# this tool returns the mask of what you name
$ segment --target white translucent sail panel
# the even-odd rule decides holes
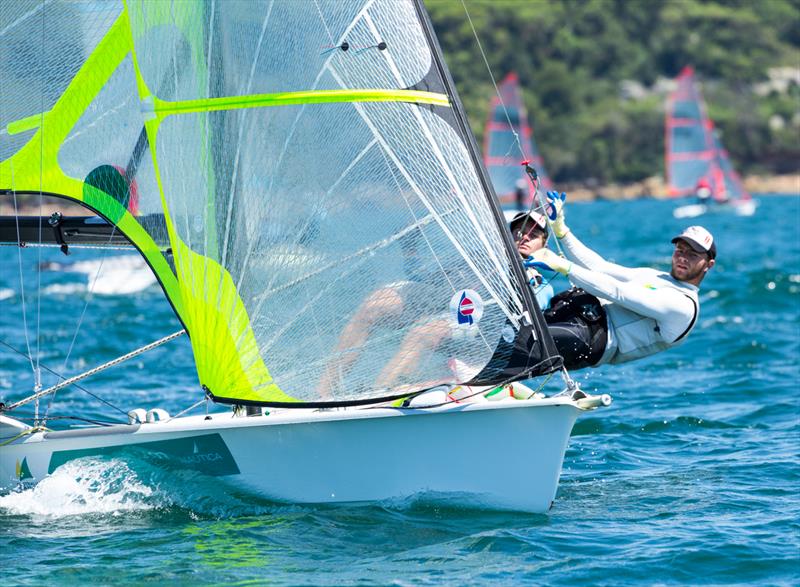
[[[206,3],[174,2],[166,11],[163,3],[132,2],[129,6],[142,75],[148,86],[159,98],[170,101],[306,90],[341,89],[340,81],[328,76],[322,79],[322,73],[335,69],[342,77],[342,82],[350,87],[387,89],[409,87],[421,80],[430,69],[432,56],[410,0],[226,0]],[[170,60],[181,61],[183,80],[171,69]],[[193,51],[191,63],[181,59],[180,52]],[[388,67],[386,50],[391,54],[392,65]]]
[[[215,342],[202,339],[210,322],[221,319],[233,324],[247,316],[249,330],[234,337],[243,371],[261,360],[271,375],[253,385],[277,385],[284,394],[301,401],[347,401],[390,395],[406,384],[411,390],[446,381],[467,380],[485,367],[502,339],[513,340],[524,310],[520,285],[512,275],[512,260],[462,135],[442,116],[452,117],[449,108],[389,100],[384,102],[350,101],[226,109],[210,112],[202,107],[168,115],[159,125],[155,156],[176,241],[198,256],[176,254],[176,270],[192,306],[202,307],[203,317],[189,325],[202,384],[210,370],[230,367],[203,355]],[[432,58],[412,2],[290,2],[250,4],[251,9],[209,10],[201,27],[202,39],[181,37],[181,24],[191,19],[174,15],[154,28],[133,29],[138,62],[150,83],[164,75],[157,62],[184,44],[203,48],[205,63],[198,63],[196,50],[190,75],[166,85],[168,98],[186,101],[275,91],[401,89],[420,82],[442,88],[442,80],[432,73]],[[215,273],[218,262],[229,276],[244,307],[229,304],[227,289]],[[210,388],[214,396],[235,397],[243,390]],[[248,352],[251,332],[257,347],[257,357]],[[131,16],[134,25],[149,21],[144,14]],[[347,39],[349,50],[336,49]]]
[[[38,127],[35,123],[24,125],[25,130],[14,129],[14,123],[48,112],[59,98],[123,9],[122,2],[82,2],[26,0],[0,2],[0,161],[8,159],[29,141]]]
[[[400,351],[410,331],[434,322],[446,344],[425,354],[426,362],[412,364],[402,378],[407,383],[450,381],[453,357],[480,370],[492,355],[509,317],[521,314],[520,296],[510,275],[510,261],[472,168],[464,163],[469,156],[453,130],[438,117],[411,104],[336,104],[261,110],[250,113],[251,124],[241,137],[237,179],[217,160],[215,218],[204,217],[208,176],[198,174],[187,136],[200,125],[199,116],[170,117],[160,131],[158,153],[164,189],[170,196],[170,212],[181,239],[194,251],[221,262],[231,274],[249,316],[262,357],[279,387],[294,397],[315,400],[317,383],[325,369],[336,368],[337,389],[331,399],[344,399],[354,390],[383,385],[378,376],[390,361],[403,361]],[[468,289],[477,292],[476,304],[484,303],[483,316],[473,328],[464,329],[450,307],[455,293]],[[285,152],[271,141],[294,129]],[[210,124],[217,127],[237,115],[212,114]],[[337,368],[357,346],[360,354],[354,364]],[[364,329],[367,340],[344,334],[347,329]],[[227,152],[232,149],[222,142],[209,150]],[[204,271],[203,264],[189,270]]]
[[[163,209],[155,177],[154,166],[136,87],[136,77],[131,56],[127,55],[114,71],[61,144],[58,154],[59,165],[66,174],[95,186],[114,197],[130,211],[158,245],[167,246],[168,240],[162,214]],[[111,222],[116,221],[118,217],[110,217]]]
[[[122,2],[25,2],[4,2],[0,17],[0,144],[2,186],[22,193],[41,192],[80,201],[116,224],[127,209],[149,235],[145,234],[132,221],[123,232],[139,231],[134,243],[142,250],[155,249],[150,238],[162,247],[167,244],[161,204],[138,95],[129,31]]]

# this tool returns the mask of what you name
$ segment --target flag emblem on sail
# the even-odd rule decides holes
[[[451,314],[455,317],[455,323],[460,326],[467,327],[477,325],[483,315],[484,307],[483,301],[478,293],[475,291],[467,289],[456,293],[450,301]]]

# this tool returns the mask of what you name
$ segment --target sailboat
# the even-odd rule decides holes
[[[543,159],[536,145],[523,100],[518,75],[511,71],[498,86],[498,94],[492,97],[484,133],[483,160],[497,196],[509,220],[517,212],[530,209],[535,191],[529,188],[529,177],[520,161],[520,150],[523,159],[537,172],[539,185],[535,187],[545,191],[553,189],[553,185],[544,165]]]
[[[678,198],[692,195],[697,197],[697,202],[679,207],[674,210],[674,216],[678,218],[695,217],[706,213],[729,212],[745,216],[753,215],[757,205],[743,185],[730,160],[708,115],[691,67],[687,66],[679,74],[675,91],[668,97],[665,124],[665,167],[667,171],[668,196]]]
[[[422,496],[490,507],[544,512],[552,504],[572,425],[582,412],[610,404],[610,397],[584,394],[566,373],[531,292],[421,0],[288,0],[271,2],[45,2],[9,6],[0,16],[0,55],[13,56],[0,63],[0,193],[10,198],[47,195],[84,206],[87,216],[14,219],[0,239],[20,245],[26,239],[76,252],[80,246],[128,245],[143,257],[156,277],[184,330],[45,389],[9,391],[0,408],[0,485],[7,489],[38,482],[67,462],[86,457],[144,460],[159,467],[213,477],[225,486],[273,500],[302,503],[360,502]],[[185,332],[190,339],[198,378],[196,403],[183,412],[212,403],[232,405],[232,411],[172,416],[159,407],[133,408],[124,423],[52,431],[38,412],[30,425],[14,415],[20,407]],[[446,328],[446,342],[409,366],[391,386],[380,378],[381,368],[399,359],[414,328],[432,321]],[[387,320],[344,346],[342,336],[375,292],[398,291],[407,282],[423,286],[424,296],[401,297],[387,312]],[[561,373],[565,391],[550,397],[517,381]],[[138,199],[136,215],[128,208],[134,180]]]

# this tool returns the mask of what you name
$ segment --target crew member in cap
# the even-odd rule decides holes
[[[516,247],[523,261],[527,261],[536,251],[545,247],[548,236],[547,218],[542,214],[532,212],[520,212],[513,217],[509,225]],[[554,294],[553,289],[549,282],[543,279],[541,274],[534,268],[526,266],[527,276],[537,302],[540,308],[544,310],[549,307],[550,301]]]
[[[645,357],[670,348],[682,342],[696,324],[699,311],[698,288],[706,274],[715,265],[716,245],[711,234],[702,226],[690,226],[672,240],[674,248],[670,273],[649,268],[629,268],[609,262],[583,244],[568,228],[564,219],[564,193],[548,192],[551,226],[567,258],[543,248],[533,254],[534,259],[566,276],[581,289],[560,293],[553,298],[550,310],[544,314],[559,351],[565,360],[565,366],[573,369],[609,363],[621,363]]]

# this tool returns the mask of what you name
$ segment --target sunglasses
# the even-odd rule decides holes
[[[537,228],[525,230],[517,230],[512,233],[515,241],[520,241],[526,238],[529,240],[534,240],[537,238],[546,236],[542,230]]]

